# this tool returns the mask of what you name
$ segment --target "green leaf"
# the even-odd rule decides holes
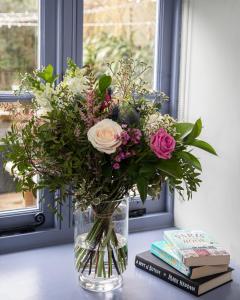
[[[144,203],[147,197],[148,183],[148,181],[143,177],[139,177],[137,180],[137,186],[140,196],[141,199],[143,203]]]
[[[187,134],[191,133],[190,132],[193,128],[194,124],[192,123],[176,123],[175,126],[177,132],[181,138],[184,138]]]
[[[106,75],[102,75],[99,80],[99,90],[103,93],[105,93],[106,89],[111,85],[112,80],[111,76]]]
[[[202,171],[201,163],[200,162],[197,157],[196,157],[192,154],[188,152],[182,151],[178,153],[179,154],[177,155],[186,161],[190,163],[197,169],[201,171]]]
[[[192,141],[200,135],[202,128],[202,123],[201,119],[198,119],[195,123],[191,131],[184,139],[184,143],[187,144],[191,143]]]
[[[77,67],[77,66],[73,60],[72,58],[68,57],[67,60],[67,64],[68,68],[72,70],[73,71],[75,71]]]
[[[152,163],[146,163],[140,168],[139,173],[139,174],[144,176],[145,177],[150,177],[154,175],[155,173],[155,165]]]
[[[217,156],[217,154],[215,150],[211,145],[204,141],[200,140],[197,140],[197,139],[193,141],[188,145],[191,145],[195,147],[199,148],[212,154]]]
[[[50,63],[48,66],[42,69],[42,70],[37,72],[37,76],[42,79],[47,83],[48,83],[52,84],[58,77],[59,76],[54,76],[53,71],[54,73],[54,69],[52,65]]]
[[[6,146],[1,144],[0,142],[0,152],[4,152],[6,150]]]
[[[181,166],[176,158],[172,158],[167,160],[160,159],[158,163],[156,163],[156,167],[162,171],[173,177],[178,178],[182,178],[183,175]]]

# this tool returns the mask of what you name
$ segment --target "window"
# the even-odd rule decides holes
[[[38,1],[34,0],[21,0],[23,1],[15,0],[1,0],[0,23],[0,90],[5,91],[13,90],[19,85],[19,73],[24,73],[30,71],[38,65],[38,10],[39,12]]]
[[[36,197],[30,191],[23,194],[19,192],[16,192],[17,181],[12,174],[11,168],[13,167],[9,162],[4,169],[3,166],[3,153],[0,153],[0,166],[1,170],[0,175],[0,214],[4,212],[22,209],[27,208],[38,208],[38,202]],[[29,108],[27,103],[16,103],[0,102],[0,138],[5,136],[6,131],[9,129],[13,121],[20,126],[22,126],[23,122],[28,119]],[[21,110],[24,114],[24,118],[16,117]]]
[[[73,58],[77,64],[97,62],[97,68],[101,69],[101,62],[116,60],[123,55],[131,55],[153,66],[146,77],[156,89],[162,90],[169,95],[171,99],[165,111],[176,116],[176,110],[178,83],[179,32],[181,11],[181,0],[115,0],[111,1],[89,0],[39,0],[5,0],[1,2],[0,19],[0,39],[3,40],[3,13],[18,14],[16,22],[20,22],[20,16],[25,18],[19,26],[27,37],[26,40],[32,45],[28,49],[28,55],[24,56],[27,52],[24,51],[21,61],[13,54],[15,64],[8,76],[4,74],[11,69],[3,70],[1,56],[0,57],[0,102],[11,103],[16,102],[19,98],[10,93],[19,82],[17,73],[31,70],[37,63],[37,55],[41,65],[52,64],[61,78],[66,66],[67,57]],[[53,201],[53,195],[49,195],[48,191],[41,191],[37,199],[32,198],[31,204],[27,204],[24,198],[21,198],[21,208],[10,206],[0,208],[0,253],[4,252],[72,241],[73,237],[71,205],[70,199],[60,208],[64,217],[63,221],[57,220],[47,208],[47,204]],[[164,186],[160,201],[146,201],[147,215],[130,220],[130,231],[137,231],[173,225],[173,201],[168,192],[168,188]],[[35,213],[43,213],[45,217],[45,223],[35,229],[36,231],[18,235],[10,235],[1,237],[1,229],[40,222]],[[5,184],[2,194],[5,200],[8,193],[12,194],[14,190],[14,183],[5,171],[1,176],[9,185],[8,190]],[[11,122],[6,113],[2,113],[0,120],[2,127],[1,135]],[[2,50],[2,41],[0,45],[0,51],[5,51],[6,58],[11,53],[10,48],[16,49],[17,45],[9,43],[9,39],[5,37],[5,44],[8,43],[8,50]],[[8,22],[12,22],[11,28],[4,28],[8,36],[16,34],[13,19],[9,17]],[[21,95],[20,100],[25,102],[30,100],[29,95]],[[45,202],[37,201],[42,197],[41,193],[44,193]],[[140,203],[136,201],[132,205],[138,209]],[[20,44],[18,52],[27,45]],[[22,4],[19,11],[15,2]],[[15,193],[13,197],[20,197]],[[5,82],[1,81],[3,75]],[[29,27],[25,24],[29,21]],[[7,3],[3,7],[2,3]],[[25,7],[22,3],[27,3]]]
[[[83,64],[94,64],[98,70],[102,70],[106,63],[116,61],[125,56],[130,56],[143,62],[150,66],[154,66],[154,50],[156,19],[156,1],[152,0],[141,0],[143,1],[134,0],[130,1],[126,0],[114,0],[110,2],[106,0],[90,1],[84,1],[84,14],[83,37]],[[151,69],[144,78],[152,84],[153,82],[153,70]]]
[[[0,23],[0,91],[13,91],[18,87],[20,79],[19,74],[30,71],[38,66],[38,19],[38,1],[34,0],[25,0],[21,1],[13,0],[4,0],[1,2]],[[24,197],[21,193],[15,193],[16,187],[16,182],[13,181],[13,177],[5,170],[0,173],[0,212],[10,210],[21,209],[27,207],[37,207],[37,199],[33,196],[31,192],[25,193]],[[10,106],[12,106],[12,110],[16,110],[17,108],[16,104],[10,104],[5,102],[0,105],[0,138],[4,135],[6,130],[11,126]],[[0,157],[0,165],[2,165],[2,157]]]
[[[0,137],[2,137],[13,121],[18,123],[20,127],[23,120],[18,119],[18,110],[24,109],[24,116],[28,119],[28,104],[32,96],[23,94],[19,96],[14,95],[13,91],[17,88],[20,82],[20,73],[30,72],[35,68],[39,66],[40,54],[42,61],[44,57],[48,58],[51,53],[53,46],[46,54],[42,43],[40,46],[40,26],[43,30],[46,25],[42,8],[44,8],[44,1],[32,0],[1,0],[0,17]],[[0,154],[0,251],[6,251],[13,250],[16,244],[15,233],[32,232],[36,229],[46,230],[60,225],[60,223],[55,221],[54,215],[48,210],[48,206],[53,200],[53,196],[46,191],[40,191],[34,196],[31,191],[23,193],[16,193],[17,180],[12,175],[11,165],[9,164],[3,170],[3,153]],[[21,245],[21,240],[18,244],[19,249],[27,248],[28,240]],[[10,112],[14,112],[14,118]],[[40,201],[43,197],[46,201]],[[42,16],[40,21],[40,15]]]

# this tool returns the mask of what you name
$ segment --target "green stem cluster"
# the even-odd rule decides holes
[[[110,216],[99,216],[95,218],[95,221],[91,229],[87,235],[85,241],[87,248],[83,247],[80,245],[76,245],[75,251],[76,267],[79,272],[83,273],[88,271],[89,276],[93,271],[96,277],[110,278],[113,274],[114,268],[119,276],[125,271],[127,264],[127,245],[120,245]]]

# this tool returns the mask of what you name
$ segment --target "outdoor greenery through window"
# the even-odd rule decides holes
[[[37,67],[38,43],[38,0],[1,0],[0,3],[0,91],[9,91],[13,90],[18,86],[20,78],[18,74],[32,71],[32,69]]]
[[[1,0],[0,3],[0,93],[4,94],[4,92],[13,91],[18,87],[20,80],[20,75],[26,72],[30,72],[37,67],[38,47],[38,0]],[[11,167],[9,166],[5,170],[0,172],[0,212],[5,211],[25,208],[28,207],[36,207],[36,200],[31,192],[23,193],[16,193],[16,188],[17,180],[14,181],[11,172]],[[12,119],[9,109],[14,109],[17,115],[19,108],[14,104],[0,102],[0,138],[4,136],[6,132],[10,127],[13,121],[18,121]],[[0,169],[2,170],[2,153],[0,153]],[[26,117],[28,112],[26,103]],[[17,120],[21,122],[22,120]]]
[[[124,56],[130,56],[143,62],[152,67],[154,63],[155,20],[156,18],[156,0],[84,0],[84,7],[84,56],[83,60],[84,64],[95,64],[97,71],[103,70],[104,64],[106,67],[106,62],[110,63],[118,60]],[[153,84],[153,67],[146,73],[145,80]]]

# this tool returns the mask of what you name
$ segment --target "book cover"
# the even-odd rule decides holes
[[[214,275],[209,276],[195,280],[190,279],[186,276],[182,274],[163,261],[160,260],[149,251],[145,251],[145,252],[138,254],[135,259],[135,266],[159,278],[192,294],[196,296],[199,296],[211,290],[228,282],[232,280],[231,275],[233,269],[228,267],[228,271],[220,274]]]
[[[211,237],[203,231],[177,230],[172,230],[170,231],[164,231],[164,240],[170,244],[174,247],[175,251],[183,263],[187,266],[215,265],[229,264],[230,260],[230,256],[228,252],[224,249]]]
[[[151,253],[158,257],[170,265],[177,270],[185,275],[190,277],[191,275],[191,268],[188,267],[184,265],[179,257],[175,252],[172,245],[171,245],[165,241],[161,240],[163,241],[156,241],[151,244],[151,248],[150,249]]]

